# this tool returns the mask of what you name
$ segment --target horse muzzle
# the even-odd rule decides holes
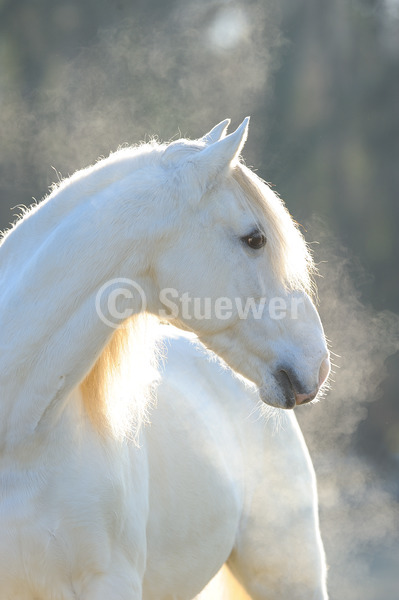
[[[287,409],[292,409],[296,406],[302,405],[310,402],[315,399],[321,388],[327,379],[330,371],[330,363],[328,355],[322,361],[319,368],[317,384],[310,388],[304,386],[297,374],[294,370],[288,367],[283,367],[277,370],[274,376],[281,391],[284,398],[284,404],[280,407]]]

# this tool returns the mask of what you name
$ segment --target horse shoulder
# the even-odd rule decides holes
[[[150,496],[149,523],[147,529],[148,555],[143,594],[146,600],[169,598],[179,590],[179,597],[191,598],[203,588],[225,561],[232,550],[241,513],[242,494],[239,465],[240,459],[233,428],[221,406],[223,402],[208,385],[208,376],[217,376],[216,364],[208,368],[208,360],[201,350],[191,345],[189,340],[180,338],[168,342],[168,358],[158,390],[157,406],[151,416],[151,426],[145,430],[149,460]]]

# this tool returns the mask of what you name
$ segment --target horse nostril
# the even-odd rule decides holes
[[[279,373],[280,382],[284,382],[284,387],[287,393],[289,389],[289,395],[292,399],[293,404],[300,405],[305,404],[311,401],[316,397],[319,387],[311,392],[303,392],[303,387],[295,374],[289,369],[281,369]]]
[[[312,389],[302,383],[295,372],[289,368],[280,369],[277,373],[276,377],[284,393],[286,401],[286,407],[291,408],[311,402],[316,397],[319,390],[328,377],[330,369],[330,362],[327,356],[320,364],[317,383],[315,382],[315,387]]]
[[[282,390],[283,390],[286,402],[286,408],[293,408],[295,405],[295,391],[293,383],[291,378],[289,374],[286,369],[280,369],[275,376]]]

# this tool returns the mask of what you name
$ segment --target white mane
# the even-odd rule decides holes
[[[233,171],[233,178],[239,185],[242,198],[256,214],[267,235],[271,261],[277,276],[282,282],[286,288],[291,290],[300,289],[311,293],[314,284],[312,276],[315,272],[315,266],[308,247],[300,231],[298,225],[292,218],[281,199],[270,188],[265,182],[243,164],[239,163]]]

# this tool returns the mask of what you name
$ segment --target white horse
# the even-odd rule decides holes
[[[244,437],[235,424],[213,431],[225,408],[212,384],[236,386],[211,370],[193,370],[193,359],[186,359],[168,396],[151,418],[161,420],[158,427],[143,427],[149,395],[152,335],[144,327],[150,313],[192,332],[237,372],[254,383],[263,402],[286,409],[314,399],[329,373],[328,353],[320,320],[308,294],[311,262],[303,239],[279,199],[237,159],[247,136],[248,118],[233,134],[225,136],[228,120],[221,123],[199,141],[180,140],[167,146],[154,143],[121,151],[62,182],[43,203],[28,212],[4,238],[0,250],[1,341],[0,346],[0,591],[3,600],[189,599],[201,589],[226,560],[254,599],[270,597],[270,581],[277,581],[280,595],[293,583],[284,574],[258,577],[261,568],[274,570],[273,551],[262,557],[261,527],[284,537],[293,523],[265,515],[256,526],[251,510],[262,503],[261,468],[257,467],[243,493],[243,456],[255,456],[259,430]],[[304,564],[313,563],[306,578],[291,578],[298,589],[289,598],[325,598],[322,553],[317,530],[313,477],[301,436],[293,420],[288,420],[287,448],[278,443],[273,461],[288,452],[289,478],[296,479],[296,455],[305,478],[294,484],[295,494],[304,496],[305,518],[300,501],[294,502],[309,557],[290,556],[289,572],[297,558],[299,576]],[[213,456],[211,437],[226,438],[227,450],[239,443],[242,452]],[[177,445],[183,436],[178,421],[188,435],[184,449],[188,460],[178,469]],[[194,423],[184,411],[184,400],[193,408],[190,395],[199,402]],[[264,500],[272,510],[290,501],[277,495]],[[246,408],[233,407],[240,415],[248,414],[249,393],[237,392]],[[210,443],[196,462],[196,443],[205,437]],[[212,486],[202,511],[202,491],[206,480]],[[185,513],[184,500],[192,489],[195,502]],[[170,401],[176,400],[176,410],[163,420]],[[228,495],[210,511],[211,498],[224,495]],[[214,402],[198,391],[209,385]],[[162,570],[166,546],[171,566]],[[205,557],[203,565],[196,561],[196,547]],[[200,421],[208,425],[199,438]],[[199,477],[197,489],[188,483]]]

